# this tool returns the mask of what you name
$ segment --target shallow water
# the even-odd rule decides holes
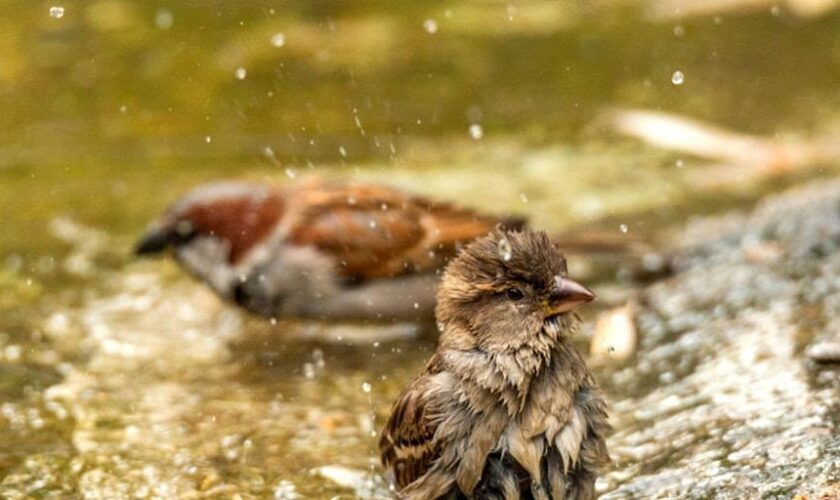
[[[667,248],[689,216],[749,204],[760,195],[811,176],[836,177],[839,165],[766,183],[705,190],[693,188],[688,174],[703,169],[699,160],[663,152],[609,136],[596,120],[602,109],[618,105],[660,108],[767,135],[819,132],[837,125],[838,14],[807,20],[769,13],[667,22],[646,21],[631,7],[573,2],[506,4],[466,2],[355,6],[337,2],[162,5],[116,1],[64,2],[65,17],[51,18],[47,4],[11,3],[0,20],[0,212],[4,213],[0,248],[0,497],[263,497],[388,495],[378,467],[375,436],[400,388],[420,370],[434,341],[412,338],[412,330],[267,322],[246,316],[221,302],[166,261],[136,261],[129,253],[133,238],[177,195],[198,182],[233,177],[283,183],[313,174],[379,180],[493,211],[527,213],[536,226],[557,230],[582,225],[620,234],[619,223]],[[798,356],[809,336],[786,329],[781,342],[765,347],[758,331],[787,323],[804,283],[780,280],[785,310],[735,315],[699,299],[681,304],[667,284],[646,293],[660,313],[641,317],[643,357],[595,369],[613,404],[615,470],[600,483],[616,497],[663,491],[700,497],[786,494],[836,478],[838,447],[818,438],[828,424],[836,378],[803,366]],[[724,336],[727,346],[717,353],[695,321],[724,321],[734,315],[743,334]],[[595,285],[606,307],[638,292],[611,269]],[[678,282],[688,297],[703,297],[702,270]],[[812,462],[825,466],[824,476],[792,477]],[[343,488],[316,473],[323,466],[342,466],[327,473],[353,484]],[[782,393],[750,399],[748,392],[780,387]],[[675,70],[685,73],[683,85],[670,83]],[[270,43],[277,32],[284,35],[282,48]],[[742,435],[743,422],[755,418],[755,426]],[[751,275],[736,286],[752,291]],[[581,255],[570,264],[588,272]],[[793,448],[796,462],[778,453]],[[755,490],[761,480],[777,489]],[[732,480],[733,462],[744,467]],[[659,439],[675,446],[650,446]],[[684,420],[700,422],[688,431]]]

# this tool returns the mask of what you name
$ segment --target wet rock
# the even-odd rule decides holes
[[[816,378],[807,357],[821,352],[818,343],[806,351],[806,345],[840,330],[840,196],[840,180],[806,187],[766,200],[751,213],[695,222],[685,232],[678,274],[643,291],[637,321],[642,336],[635,366],[600,375],[612,399],[611,412],[616,431],[609,441],[616,466],[603,480],[604,498],[790,498],[797,494],[815,498],[840,479],[840,433],[837,428],[840,378],[834,369],[822,367]]]

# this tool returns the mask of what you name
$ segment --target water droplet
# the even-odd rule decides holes
[[[684,26],[678,24],[678,25],[674,26],[673,31],[674,36],[678,38],[682,38],[685,34],[685,30]]]
[[[315,378],[316,374],[314,364],[308,362],[303,364],[303,372],[304,376],[306,379],[311,380]]]
[[[315,365],[318,369],[323,369],[325,366],[324,355],[322,350],[318,349],[314,349],[312,353],[312,357],[314,361]]]
[[[346,158],[347,157],[347,153],[345,148],[343,147],[345,146],[340,146],[339,149],[339,153],[340,153],[342,157]]]
[[[157,11],[155,18],[155,23],[158,28],[162,30],[167,30],[171,28],[173,24],[174,18],[172,12],[167,9],[161,9]]]
[[[365,137],[366,133],[358,115],[354,115],[354,121],[362,136]],[[356,112],[355,108],[354,110],[354,114]]]
[[[423,26],[426,32],[430,34],[434,34],[437,33],[438,29],[438,24],[436,20],[429,18],[431,19],[426,19],[423,24]]]
[[[504,261],[509,261],[512,257],[512,249],[509,240],[505,237],[503,237],[499,240],[497,248],[499,257]]]
[[[7,345],[3,351],[2,356],[8,361],[16,361],[20,359],[22,354],[23,350],[21,346],[15,345]]]
[[[208,135],[208,136],[205,137],[205,142],[209,144],[210,142],[211,144],[212,138],[212,137]]]
[[[371,229],[375,229],[377,226],[376,220],[372,220],[368,222],[370,223],[368,224]]]
[[[419,304],[420,303],[416,302],[413,304],[414,308],[415,309],[419,309]]]
[[[620,224],[619,228],[622,233],[627,233],[629,229],[628,225],[623,223],[621,224]]]
[[[275,153],[270,146],[264,146],[261,150],[264,156],[274,165],[278,167],[281,165],[279,161],[276,157]]]
[[[297,492],[295,486],[291,481],[285,480],[281,480],[275,488],[273,493],[274,495],[274,500],[295,500],[301,497]]]
[[[520,193],[519,197],[522,203],[528,203],[529,200],[526,194],[524,193]]]
[[[508,5],[506,9],[508,18],[509,21],[513,21],[514,17],[517,13],[517,7],[514,5]]]
[[[684,82],[685,77],[682,71],[677,70],[672,74],[671,79],[672,84],[677,85],[682,85]]]
[[[275,33],[271,38],[271,44],[275,47],[279,48],[284,46],[285,44],[285,37],[284,33]]]
[[[370,393],[372,389],[371,383],[365,382],[361,385],[363,392],[368,393]]]
[[[477,124],[472,124],[469,128],[469,134],[472,139],[477,140],[482,139],[484,134],[482,125]]]
[[[238,80],[244,80],[247,76],[247,71],[244,67],[240,67],[235,70],[235,75]]]
[[[49,10],[49,16],[55,19],[60,19],[64,16],[65,12],[65,8],[61,6],[52,6]]]
[[[293,179],[296,177],[296,173],[290,168],[286,168],[285,170],[285,174],[291,179]]]
[[[770,8],[771,15],[778,17],[781,13],[781,7],[779,5],[775,5]]]
[[[278,321],[276,317],[271,317],[270,319],[270,323],[272,326],[276,326]]]
[[[675,163],[676,168],[682,168],[684,167],[684,163],[682,159],[677,159]]]
[[[127,112],[127,106],[125,105],[121,105],[119,109],[119,112],[123,114]]]
[[[600,477],[595,481],[595,490],[598,492],[605,492],[608,488],[610,484],[609,485],[609,480],[606,479],[606,478]]]

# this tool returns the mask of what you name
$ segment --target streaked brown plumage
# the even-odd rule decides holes
[[[309,184],[288,191],[287,202],[289,209],[289,241],[299,246],[310,246],[331,254],[339,262],[338,273],[344,277],[360,279],[385,278],[437,269],[453,255],[457,246],[487,232],[501,222],[499,218],[456,207],[449,203],[439,202],[380,185],[351,183],[347,184]]]
[[[496,231],[471,243],[448,265],[439,288],[436,313],[440,331],[439,344],[424,373],[408,386],[394,406],[380,440],[382,459],[402,497],[421,499],[448,497],[489,498],[581,499],[594,497],[596,471],[609,460],[603,435],[609,430],[603,399],[585,363],[569,339],[580,321],[572,309],[595,298],[591,292],[566,277],[565,260],[544,233]]]
[[[505,220],[383,186],[360,183],[307,181],[283,188],[247,183],[223,183],[201,186],[182,198],[152,227],[137,245],[138,254],[157,253],[171,246],[179,263],[193,275],[209,284],[219,295],[264,316],[295,316],[328,319],[422,319],[432,316],[437,272],[462,244],[484,234]]]

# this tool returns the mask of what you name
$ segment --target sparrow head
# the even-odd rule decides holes
[[[524,344],[539,334],[547,324],[559,326],[561,330],[569,330],[576,320],[571,313],[576,307],[594,300],[595,296],[589,289],[567,277],[566,261],[555,244],[551,242],[545,232],[525,231],[521,232],[497,229],[466,246],[447,267],[438,290],[436,315],[442,330],[441,342],[449,332],[460,337],[467,336],[472,344],[491,349],[503,349]],[[462,337],[452,341],[464,342]]]
[[[153,223],[135,246],[135,254],[142,255],[159,253],[171,247],[176,250],[198,239],[211,239],[227,249],[229,262],[234,263],[247,253],[254,245],[269,235],[282,214],[283,204],[280,194],[268,187],[253,184],[237,183],[218,183],[198,187],[174,203],[160,219]]]

